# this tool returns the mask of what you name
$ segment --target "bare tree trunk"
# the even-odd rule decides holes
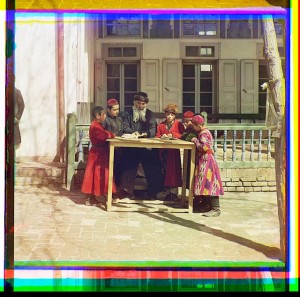
[[[285,133],[286,129],[285,114],[285,81],[283,77],[280,55],[279,56],[277,41],[272,16],[265,16],[263,19],[263,28],[265,56],[267,60],[268,71],[270,80],[267,84],[268,90],[268,103],[273,112],[271,115],[266,114],[266,124],[271,122],[273,126],[269,125],[272,130],[272,137],[275,137],[275,160],[276,180],[277,194],[278,212],[280,228],[280,236],[281,258],[282,262],[286,262],[286,184],[286,138]]]

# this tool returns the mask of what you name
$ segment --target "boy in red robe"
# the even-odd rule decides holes
[[[177,194],[178,192],[178,187],[182,187],[182,182],[180,150],[178,149],[161,149],[159,154],[162,161],[164,174],[164,185],[167,191],[167,194],[164,200],[167,201],[176,201],[178,198]],[[177,120],[176,116],[178,113],[178,108],[176,104],[168,104],[164,109],[165,117],[166,119],[157,126],[157,131],[155,137],[160,138],[180,138],[185,129],[181,121]]]
[[[109,144],[106,139],[115,137],[115,134],[111,132],[106,130],[102,125],[105,120],[106,116],[106,112],[103,108],[99,106],[95,106],[92,111],[94,119],[90,125],[89,134],[90,141],[92,145],[89,153],[84,176],[82,185],[81,190],[82,193],[88,194],[88,198],[85,205],[95,205],[99,204],[98,200],[105,202],[108,191],[109,163]],[[112,192],[115,193],[116,189],[114,181],[113,182],[113,188]]]

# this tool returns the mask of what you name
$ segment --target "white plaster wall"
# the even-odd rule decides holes
[[[33,14],[20,15],[16,13],[15,39],[16,43],[15,56],[15,64],[16,86],[21,90],[25,104],[25,109],[20,123],[20,127],[22,139],[21,145],[16,154],[21,157],[43,157],[54,158],[57,150],[57,96],[55,34],[55,24],[53,16],[48,16],[43,19],[39,15],[34,18]]]
[[[79,95],[79,85],[78,87],[79,78],[78,67],[79,59],[77,50],[79,45],[78,42],[78,23],[76,18],[70,18],[65,20],[64,25],[64,59],[65,63],[64,66],[65,73],[64,74],[65,81],[64,88],[64,92],[66,107],[66,113],[76,112],[77,103],[77,99]]]
[[[94,100],[93,96],[94,90],[93,91],[94,79],[93,75],[94,71],[94,42],[93,38],[94,36],[93,24],[89,20],[75,14],[76,15],[71,15],[65,18],[64,25],[64,57],[65,79],[64,92],[66,108],[66,114],[78,111],[77,110],[77,102],[93,102]]]
[[[256,43],[254,40],[248,39],[250,40],[242,39],[227,39],[221,41],[220,59],[257,59],[256,48]]]
[[[179,39],[170,40],[146,39],[145,40],[144,38],[143,51],[143,59],[179,59],[180,55]]]
[[[219,44],[220,48],[220,54],[219,59],[257,59],[256,44],[262,42],[251,39],[212,39],[208,40],[182,39],[170,39],[166,40],[162,39],[151,39],[133,40],[123,39],[119,38],[118,40],[105,38],[107,39],[97,39],[95,43],[95,59],[102,59],[101,48],[103,43],[116,44],[126,44],[130,43],[137,44],[143,43],[142,59],[181,59],[180,44],[205,44],[206,42],[210,44]]]

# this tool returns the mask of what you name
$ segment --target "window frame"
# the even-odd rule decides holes
[[[155,19],[154,20],[153,15],[149,14],[148,17],[148,39],[174,39],[176,34],[175,33],[175,21],[174,14],[170,14],[170,18],[169,22],[172,32],[172,36],[166,37],[161,37],[151,36],[151,29],[153,29],[153,25],[154,21],[160,21],[163,19]]]
[[[120,98],[116,98],[119,100],[120,106],[120,111],[124,111],[127,109],[132,107],[132,105],[125,105],[125,65],[134,64],[137,66],[137,75],[136,79],[137,85],[137,90],[133,92],[133,94],[137,92],[141,83],[140,78],[141,70],[141,66],[139,61],[120,61],[108,60],[106,61],[105,62],[105,83],[106,87],[105,91],[105,95],[107,98],[113,96],[108,95],[109,92],[107,87],[108,85],[107,80],[108,82],[109,77],[107,75],[108,70],[107,68],[108,64],[112,64],[119,65],[120,67],[120,77],[119,75],[120,87],[119,91],[120,95]],[[114,91],[110,91],[111,94]]]
[[[207,39],[220,38],[220,15],[216,15],[215,21],[216,25],[216,35],[195,35],[197,34],[191,35],[184,35],[183,29],[184,23],[184,19],[183,21],[184,15],[182,14],[180,14],[180,38],[191,38],[196,39],[194,38],[204,39],[209,38]],[[209,20],[207,19],[203,19],[203,23],[209,22]],[[195,26],[196,25],[195,20],[194,21],[193,25]]]
[[[276,32],[276,28],[275,31],[277,40],[281,41],[283,40],[286,33],[285,33],[287,29],[286,29],[285,25],[286,27],[286,20],[282,15],[282,18],[278,17],[273,17],[274,27],[276,27],[275,22],[276,18],[277,19],[283,20],[283,25],[282,23],[283,28],[283,32],[282,35],[278,35]],[[258,30],[258,34],[259,38],[263,39],[264,36],[263,35],[262,24],[263,20],[262,22],[261,16],[259,20]]]
[[[139,28],[139,35],[128,35],[130,34],[122,35],[117,35],[119,34],[113,35],[107,35],[107,19],[109,14],[104,14],[102,15],[102,19],[99,21],[102,21],[102,34],[103,38],[143,38],[144,22],[144,18],[143,14],[136,13],[138,14],[134,14],[140,17],[138,18]],[[129,14],[117,13],[116,16],[120,15],[125,16],[125,15],[128,16],[132,14]],[[127,19],[126,24],[128,27],[128,22],[130,22],[131,21]],[[98,34],[98,39],[99,37],[99,32]]]
[[[197,42],[192,43],[184,42],[182,43],[180,43],[180,59],[185,60],[215,60],[219,59],[220,54],[219,53],[220,47],[220,43],[211,43]],[[214,55],[210,56],[186,56],[186,47],[189,47],[187,46],[198,47],[199,47],[200,50],[202,46],[204,48],[210,47],[213,47],[214,49]]]
[[[193,65],[195,68],[195,77],[193,78],[195,82],[195,88],[194,92],[195,96],[195,101],[194,108],[195,112],[199,112],[199,110],[204,111],[200,109],[202,108],[200,101],[200,93],[211,93],[212,95],[212,106],[211,104],[212,112],[210,113],[216,113],[218,108],[217,87],[218,83],[217,78],[217,61],[212,59],[208,60],[201,60],[197,59],[199,60],[183,60],[182,63],[182,72],[183,70],[183,66],[186,65]],[[202,90],[201,89],[200,84],[200,80],[206,78],[201,77],[200,74],[200,66],[203,64],[211,64],[212,68],[212,74],[211,78],[212,84],[212,88],[211,92],[206,92]],[[190,106],[184,105],[183,99],[184,95],[184,93],[190,93],[182,89],[182,107],[183,111],[190,110],[194,109]],[[184,77],[183,72],[182,73],[182,85],[184,79],[188,79],[188,77]],[[203,105],[207,107],[209,106]],[[199,100],[196,99],[198,98]]]
[[[251,32],[251,36],[249,37],[244,38],[242,37],[233,37],[235,38],[228,37],[228,28],[231,21],[238,20],[242,20],[242,17],[236,18],[234,17],[230,18],[230,15],[227,15],[221,20],[220,21],[224,22],[224,27],[225,25],[224,31],[225,29],[224,36],[222,38],[220,33],[220,38],[225,39],[247,39],[247,40],[251,39],[255,39],[258,37],[254,37],[254,26],[253,26],[255,19],[253,15],[249,14],[250,15],[244,15],[249,17],[248,23],[250,24]],[[221,32],[221,29],[220,30]]]
[[[104,43],[103,45],[102,43],[102,52],[103,60],[108,61],[118,61],[123,62],[127,61],[129,62],[136,61],[140,61],[142,58],[142,44],[132,43],[133,44],[128,43],[124,44],[108,43]],[[136,48],[136,56],[132,57],[128,56],[114,57],[109,56],[108,54],[109,48],[121,48],[122,50],[125,48]]]

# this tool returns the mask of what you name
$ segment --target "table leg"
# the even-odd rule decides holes
[[[114,162],[114,148],[115,146],[111,143],[110,142],[109,161],[109,169],[108,186],[107,201],[107,205],[106,209],[108,212],[111,211],[112,201],[112,192],[113,180]]]
[[[192,213],[193,211],[193,205],[194,187],[194,180],[195,162],[196,156],[195,158],[196,152],[196,150],[194,146],[191,151],[190,169],[189,187],[189,213]]]
[[[188,154],[188,150],[186,149],[184,149],[183,160],[183,172],[182,185],[181,200],[181,204],[184,205],[185,203],[186,192],[187,180],[187,170]]]

